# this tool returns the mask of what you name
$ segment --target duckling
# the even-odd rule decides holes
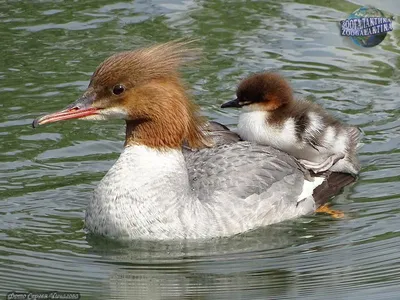
[[[355,153],[360,139],[360,131],[357,127],[346,125],[327,113],[320,105],[306,100],[295,100],[290,85],[283,77],[276,73],[257,73],[243,80],[239,85],[236,92],[237,98],[223,104],[221,108],[232,107],[242,108],[239,117],[238,132],[242,139],[264,145],[269,145],[286,152],[297,158],[304,167],[316,173],[328,171],[349,173],[356,176],[360,170],[360,165]]]

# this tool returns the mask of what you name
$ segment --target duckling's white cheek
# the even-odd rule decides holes
[[[246,105],[242,107],[242,112],[259,112],[264,114],[266,113],[263,109],[259,104],[249,104],[251,105]]]
[[[87,120],[100,120],[119,119],[128,119],[128,115],[127,111],[124,108],[120,107],[111,107],[113,108],[108,108],[100,110],[98,114],[82,118],[82,119]]]

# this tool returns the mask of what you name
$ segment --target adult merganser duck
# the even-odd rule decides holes
[[[161,240],[209,238],[233,235],[263,226],[315,212],[317,201],[324,201],[343,186],[354,180],[334,172],[331,177],[318,176],[314,178],[289,155],[271,147],[235,140],[235,135],[229,137],[229,143],[224,142],[225,127],[214,123],[208,124],[199,116],[197,106],[192,103],[179,77],[178,68],[195,57],[187,42],[171,42],[144,49],[116,54],[106,59],[96,70],[92,76],[88,87],[81,98],[63,110],[35,119],[32,126],[71,119],[102,120],[117,118],[126,120],[126,132],[125,147],[119,158],[98,185],[87,207],[85,220],[86,228],[95,233],[116,238]],[[184,144],[188,149],[182,152]]]
[[[360,132],[358,128],[344,124],[332,117],[320,105],[304,100],[294,100],[292,89],[284,78],[275,73],[257,73],[243,80],[237,88],[237,98],[222,105],[221,107],[242,107],[238,124],[238,132],[242,139],[258,143],[262,145],[269,145],[284,151],[297,158],[304,167],[317,173],[329,170],[335,172],[344,172],[356,175],[360,170],[360,165],[356,155],[356,152],[360,137]]]

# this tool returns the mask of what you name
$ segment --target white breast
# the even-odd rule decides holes
[[[280,125],[268,124],[267,122],[268,112],[264,111],[248,111],[244,110],[239,117],[238,128],[238,132],[242,139],[249,141],[255,142],[262,145],[269,145],[276,148],[291,154],[299,147],[296,136],[296,131],[294,119],[289,118]]]
[[[93,232],[114,237],[151,238],[155,235],[160,238],[166,238],[169,234],[184,235],[185,229],[177,215],[177,207],[181,207],[183,202],[191,200],[187,189],[189,185],[184,158],[179,150],[159,151],[143,146],[126,147],[120,157],[98,185],[86,211],[86,227]]]

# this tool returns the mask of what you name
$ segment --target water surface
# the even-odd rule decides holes
[[[177,298],[228,299],[398,299],[400,279],[400,207],[400,112],[400,59],[399,30],[390,33],[382,44],[370,49],[359,48],[340,37],[337,22],[362,5],[378,1],[235,1],[201,0],[147,1],[4,1],[0,2],[1,63],[0,77],[0,296],[10,291],[79,291],[85,299],[173,299]],[[337,220],[322,214],[280,224],[235,237],[206,242],[174,243],[139,242],[119,243],[88,235],[83,229],[84,210],[93,189],[121,152],[124,135],[123,121],[99,122],[70,121],[32,129],[29,125],[36,116],[62,108],[80,96],[96,66],[109,54],[181,37],[197,38],[204,51],[204,59],[197,67],[187,70],[184,75],[204,113],[212,119],[234,126],[237,121],[237,110],[220,110],[219,105],[232,98],[238,81],[251,73],[268,69],[276,70],[287,76],[299,97],[306,97],[321,104],[341,120],[360,127],[365,134],[360,155],[363,168],[358,182],[333,199],[333,207],[343,211],[347,217]],[[396,1],[380,1],[380,7],[398,17],[400,10]]]

